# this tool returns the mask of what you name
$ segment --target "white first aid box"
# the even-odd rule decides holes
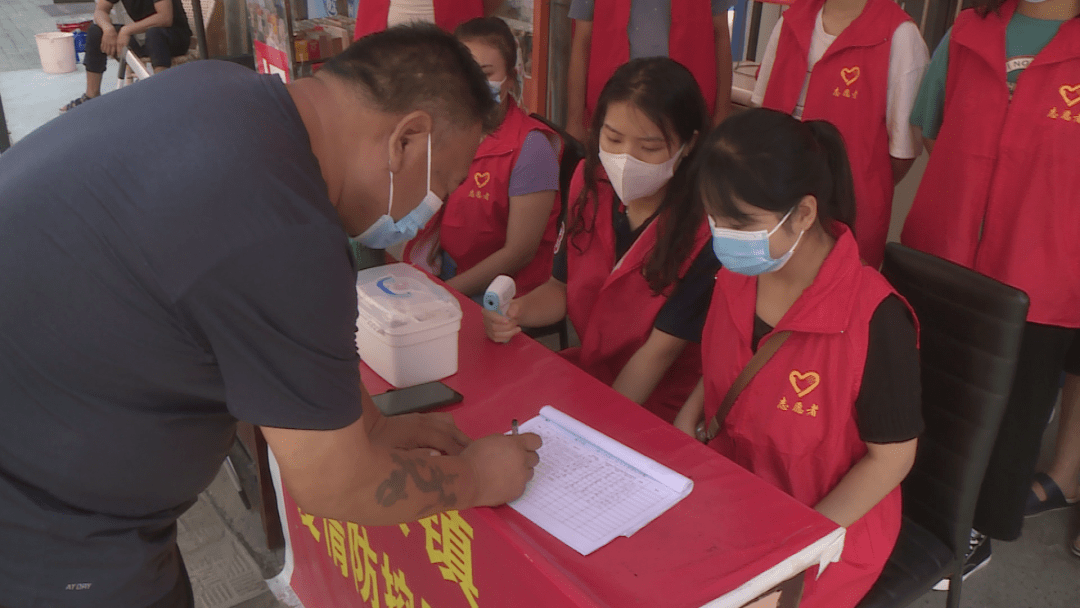
[[[462,315],[460,303],[448,290],[437,284],[421,271],[407,264],[397,263],[358,271],[356,283],[358,306],[356,344],[361,359],[374,371],[393,386],[401,388],[438,380],[456,373],[458,365],[458,336]]]

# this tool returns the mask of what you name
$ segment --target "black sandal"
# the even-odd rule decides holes
[[[1067,500],[1059,487],[1050,476],[1043,472],[1036,472],[1032,479],[1041,486],[1046,496],[1046,500],[1040,500],[1034,490],[1029,489],[1025,513],[1025,518],[1070,507],[1080,501],[1080,500]]]
[[[59,109],[60,113],[65,113],[70,110],[92,99],[92,98],[84,94],[78,98],[73,100]]]

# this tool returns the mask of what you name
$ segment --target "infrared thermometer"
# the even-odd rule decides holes
[[[514,280],[510,277],[506,275],[498,275],[486,289],[483,299],[483,307],[487,310],[495,311],[504,316],[509,304],[514,297],[516,292],[516,286]]]

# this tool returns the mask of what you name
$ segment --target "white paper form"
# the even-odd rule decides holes
[[[630,536],[688,495],[694,486],[690,479],[633,450],[550,406],[544,406],[538,416],[520,425],[519,431],[539,434],[544,442],[538,453],[540,460],[523,496],[508,505],[581,554],[587,555],[619,536]]]

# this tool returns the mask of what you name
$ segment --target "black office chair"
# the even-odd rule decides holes
[[[585,156],[585,149],[583,144],[571,136],[563,129],[542,116],[532,113],[531,117],[545,124],[559,135],[563,143],[560,164],[560,208],[558,224],[562,225],[565,220],[567,212],[570,182],[578,164]],[[557,322],[546,326],[523,329],[524,333],[534,339],[558,333],[560,350],[565,349],[569,346],[569,335],[567,321],[565,318]]]
[[[920,438],[914,468],[903,483],[903,521],[898,542],[878,580],[858,608],[901,608],[920,598],[941,578],[950,578],[946,607],[959,607],[963,567],[977,497],[1012,384],[1029,301],[1025,293],[943,259],[890,242],[886,247],[883,274],[912,306],[920,322],[923,417],[927,428]]]

